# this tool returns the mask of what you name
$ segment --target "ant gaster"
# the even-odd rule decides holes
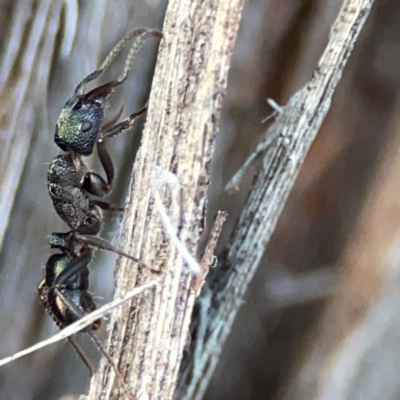
[[[45,271],[45,277],[38,286],[39,295],[42,303],[57,325],[62,329],[96,309],[96,305],[92,296],[88,291],[89,287],[89,272],[88,265],[91,260],[93,252],[90,247],[83,246],[76,253],[77,239],[72,231],[67,233],[53,233],[50,237],[50,246],[62,251],[53,255],[47,260]],[[125,386],[123,378],[113,360],[95,333],[102,325],[102,320],[98,319],[82,331],[88,333],[111,365],[122,389],[128,399],[134,399]],[[73,338],[69,336],[68,340],[74,348],[88,369],[91,376],[93,375],[93,368],[81,348]]]
[[[85,314],[95,310],[96,306],[92,296],[88,291],[89,287],[89,272],[88,265],[92,257],[92,250],[87,247],[82,247],[78,253],[75,253],[75,247],[74,238],[71,233],[61,234],[53,233],[50,237],[50,243],[52,248],[60,249],[62,253],[53,254],[48,260],[46,264],[45,275],[45,279],[41,281],[38,287],[40,299],[46,310],[52,317],[58,326],[62,329],[76,321]],[[92,375],[92,367],[73,338],[68,339],[80,356]],[[96,320],[92,325],[86,328],[85,331],[96,330],[100,328],[101,324],[101,320]]]

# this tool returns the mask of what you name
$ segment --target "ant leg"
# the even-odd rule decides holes
[[[92,256],[92,250],[87,248],[82,250],[81,251],[81,255],[74,260],[70,260],[65,268],[55,276],[51,283],[46,281],[49,287],[56,287],[70,285],[75,285],[76,281],[75,275],[79,273],[78,285],[74,286],[81,290],[88,290],[89,286],[88,278],[89,274],[88,265],[90,263]],[[54,265],[46,265],[46,269],[51,270],[55,270]],[[48,263],[49,264],[51,257]]]
[[[113,252],[122,256],[124,256],[131,260],[136,262],[139,264],[144,265],[140,260],[124,252],[119,250],[112,245],[112,244],[105,240],[99,237],[95,236],[84,235],[76,234],[76,238],[81,242],[86,245]]]
[[[122,105],[118,113],[109,121],[104,123],[101,130],[104,131],[108,130],[109,129],[115,125],[121,116],[124,108],[124,106]]]
[[[92,199],[91,202],[96,205],[100,207],[102,209],[106,211],[124,211],[124,207],[111,203],[95,199]]]
[[[109,242],[99,237],[76,234],[76,238],[84,244],[89,246],[98,248],[103,250],[107,250],[113,252],[117,254],[125,257],[137,263],[142,267],[147,269],[153,273],[158,274],[160,273],[160,271],[151,269],[144,263],[137,258],[130,255],[116,248]]]
[[[81,348],[80,347],[75,341],[72,337],[68,337],[68,340],[69,342],[75,350],[82,361],[88,369],[91,378],[93,375],[93,369],[88,359]]]
[[[98,146],[100,144],[99,143],[103,143],[104,139],[110,138],[118,135],[132,128],[134,123],[136,119],[147,111],[147,106],[144,106],[144,107],[133,113],[128,116],[128,117],[118,124],[103,132],[102,132],[98,141]]]
[[[82,187],[84,190],[91,194],[102,197],[109,193],[111,191],[114,178],[114,171],[113,164],[108,154],[109,160],[107,161],[111,164],[107,164],[106,174],[107,176],[107,183],[101,175],[95,172],[89,172],[85,175]],[[91,203],[99,206],[101,209],[107,209],[102,207],[106,202],[99,201],[95,200],[91,200]]]
[[[96,235],[100,232],[103,220],[102,212],[100,207],[95,204],[91,201],[89,203],[89,210],[87,211],[87,215],[84,223],[79,226],[76,230],[81,234]]]
[[[136,118],[140,116],[146,112],[147,107],[143,107],[142,109],[129,115],[126,119],[113,127],[102,133],[97,143],[97,149],[100,160],[107,177],[107,182],[98,174],[94,172],[88,172],[85,176],[83,187],[85,190],[94,195],[103,196],[109,193],[112,189],[114,178],[114,168],[112,160],[105,146],[105,139],[116,136],[132,128]]]
[[[105,348],[98,337],[93,330],[98,328],[94,328],[83,331],[89,334],[101,352],[110,364],[114,371],[118,379],[121,388],[125,393],[129,399],[133,399],[132,396],[127,389],[124,383],[124,380],[117,367],[110,355]],[[85,316],[86,314],[85,310],[73,302],[68,299],[66,295],[55,287],[57,294],[73,314],[74,314],[77,320]],[[92,369],[90,364],[80,348],[74,340],[70,336],[68,339],[73,346],[84,363],[88,368],[92,377]],[[89,311],[94,311],[94,307],[93,309]]]
[[[92,331],[88,331],[89,336],[90,335],[92,339],[105,357],[110,365],[111,365],[117,377],[120,384],[120,387],[124,392],[128,399],[134,399],[130,393],[129,392],[124,382],[124,380],[117,367],[110,355],[104,346],[99,340],[97,335],[93,332]]]

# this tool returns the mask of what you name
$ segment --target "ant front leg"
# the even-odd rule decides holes
[[[116,136],[132,128],[134,123],[137,118],[146,112],[147,107],[144,107],[138,111],[133,113],[124,120],[106,131],[102,133],[97,143],[97,149],[100,160],[107,177],[107,181],[97,173],[93,172],[88,172],[85,177],[83,187],[86,191],[94,195],[102,197],[109,193],[112,189],[114,180],[114,166],[109,153],[105,146],[105,139]],[[100,207],[104,209],[114,209],[110,204],[110,208],[106,208],[106,203],[101,201]]]
[[[104,132],[102,132],[98,141],[98,146],[100,145],[99,144],[104,142],[104,139],[110,138],[118,135],[132,128],[134,123],[136,119],[147,111],[147,106],[144,106],[144,107],[128,116],[127,118],[118,124],[109,129]]]

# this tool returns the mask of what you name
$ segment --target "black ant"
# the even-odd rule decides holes
[[[133,113],[121,122],[113,126],[114,121],[109,124],[104,124],[104,109],[107,101],[113,93],[115,88],[125,82],[134,57],[146,38],[151,37],[162,38],[162,32],[139,29],[130,33],[117,44],[98,69],[85,78],[76,88],[72,97],[68,100],[57,121],[55,133],[55,142],[63,151],[51,162],[48,172],[48,190],[57,213],[72,230],[66,233],[54,233],[50,235],[50,246],[61,251],[48,259],[45,270],[45,277],[38,286],[40,298],[47,311],[61,329],[69,325],[96,308],[93,298],[88,291],[89,283],[89,271],[88,266],[92,258],[94,248],[111,251],[130,259],[145,267],[138,259],[117,249],[107,241],[97,236],[100,232],[103,219],[102,210],[120,211],[124,209],[97,199],[92,199],[90,195],[102,197],[112,192],[114,177],[114,169],[112,160],[105,146],[105,139],[115,136],[132,128],[135,119],[147,111],[145,107]],[[100,77],[129,39],[138,37],[129,52],[122,76],[118,79],[102,85],[82,95],[83,86]],[[89,171],[82,160],[82,156],[92,155],[95,146],[106,175],[106,180],[96,172]],[[112,360],[94,333],[101,325],[101,320],[97,320],[83,331],[89,333],[113,367],[118,377],[122,379]],[[92,375],[92,369],[89,362],[75,341],[69,337],[71,343]]]

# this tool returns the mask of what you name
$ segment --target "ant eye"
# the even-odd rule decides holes
[[[86,122],[82,122],[80,126],[80,130],[82,133],[86,133],[86,132],[90,131],[93,125],[93,123],[89,121],[84,121]]]
[[[82,105],[82,103],[83,102],[79,101],[74,105],[73,109],[76,110],[77,110],[81,109]]]

